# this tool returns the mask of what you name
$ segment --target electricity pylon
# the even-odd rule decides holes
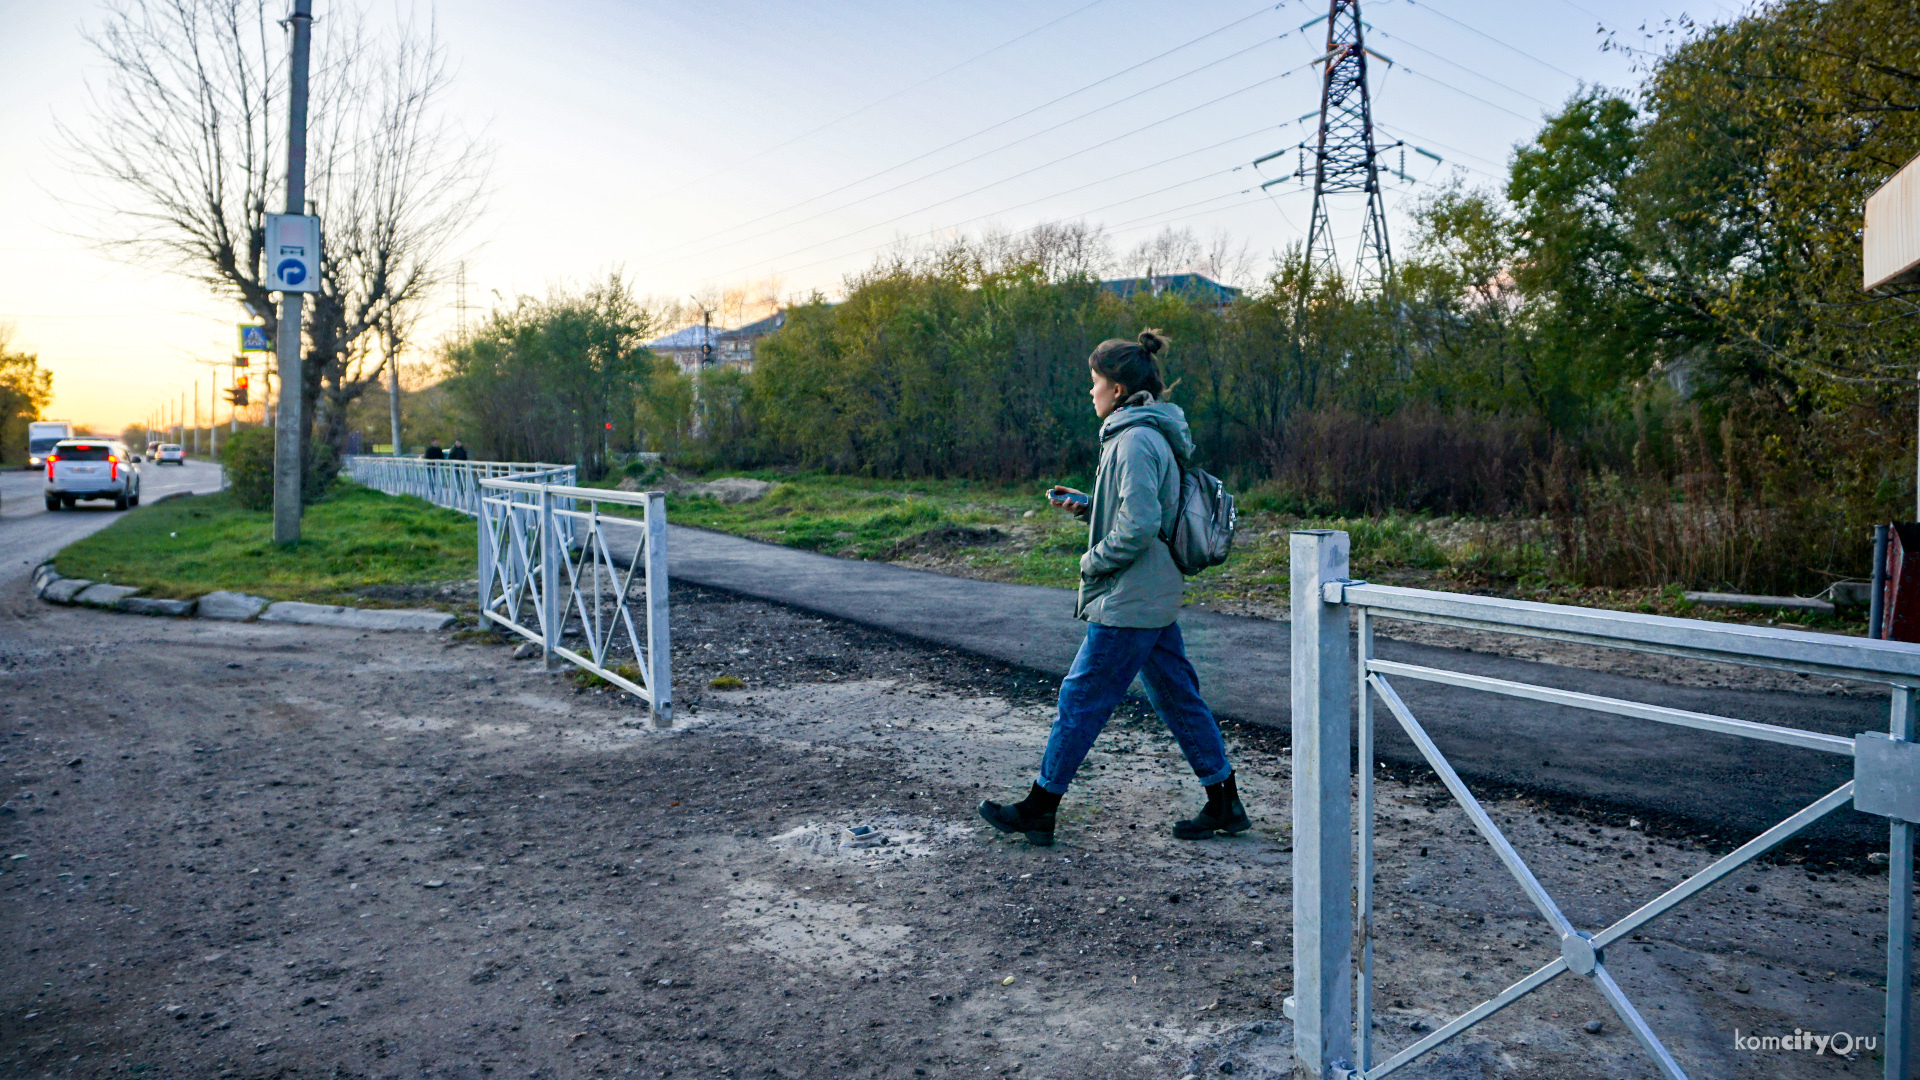
[[[1328,195],[1364,192],[1367,202],[1352,281],[1360,291],[1383,288],[1391,279],[1392,262],[1370,106],[1367,72],[1368,49],[1364,45],[1359,0],[1329,0],[1327,51],[1321,58],[1324,74],[1314,173],[1314,198],[1307,244],[1307,259],[1315,277],[1324,279],[1338,273],[1339,262],[1327,207]]]

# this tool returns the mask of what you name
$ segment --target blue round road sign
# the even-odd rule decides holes
[[[307,275],[306,267],[302,261],[290,258],[282,261],[276,268],[277,276],[288,285],[298,285],[302,283]]]

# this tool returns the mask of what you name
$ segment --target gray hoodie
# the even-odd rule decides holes
[[[1089,550],[1081,557],[1077,617],[1099,625],[1129,628],[1160,628],[1175,622],[1182,602],[1183,579],[1161,535],[1164,525],[1177,515],[1181,467],[1194,450],[1182,409],[1141,391],[1108,416],[1099,428],[1102,446],[1089,509]]]

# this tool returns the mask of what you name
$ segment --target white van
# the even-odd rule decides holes
[[[75,437],[74,423],[67,421],[35,421],[28,424],[28,458],[26,468],[30,470],[40,468],[44,463],[46,457],[58,442]]]

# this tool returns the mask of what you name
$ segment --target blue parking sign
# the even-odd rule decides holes
[[[240,351],[245,352],[272,352],[272,344],[264,326],[242,323],[239,327],[240,337]]]

